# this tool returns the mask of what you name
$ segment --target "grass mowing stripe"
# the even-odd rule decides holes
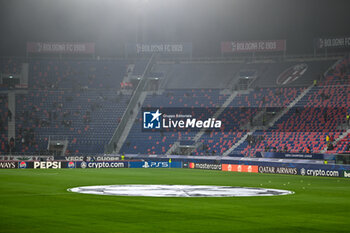
[[[313,177],[267,174],[254,174],[184,169],[74,169],[49,170],[20,169],[16,170],[0,170],[0,217],[1,225],[0,232],[135,232],[288,232],[348,232],[350,225],[348,218],[348,211],[350,207],[350,180],[339,178]],[[171,198],[102,196],[71,193],[65,190],[73,187],[95,185],[112,185],[114,184],[168,184],[213,185],[273,188],[290,190],[296,193],[292,195],[272,197],[236,197],[214,198]],[[45,175],[45,174],[59,173],[55,175]]]

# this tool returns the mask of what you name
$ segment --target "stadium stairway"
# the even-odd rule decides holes
[[[297,102],[294,108],[284,114],[267,130],[257,131],[253,134],[254,138],[262,138],[252,144],[246,141],[233,151],[247,155],[259,150],[266,150],[273,149],[279,151],[286,150],[292,152],[298,152],[305,151],[308,146],[312,152],[334,153],[332,152],[343,152],[348,144],[347,138],[348,133],[343,131],[347,129],[338,127],[344,124],[345,117],[350,101],[350,94],[349,75],[346,70],[349,69],[349,58],[345,57],[334,64],[324,75],[318,85],[311,88],[308,93]],[[331,151],[325,149],[327,144],[327,136],[334,138],[335,149]]]
[[[147,86],[149,80],[147,76],[150,72],[155,62],[156,56],[152,55],[147,64],[141,76],[140,75],[140,80],[135,90],[134,91],[129,103],[123,115],[120,123],[114,132],[105,149],[105,153],[119,153],[121,148],[122,148],[125,141],[128,136],[133,125],[135,121],[141,106],[142,106],[147,96]]]
[[[116,148],[113,148],[113,152],[115,153],[119,153],[120,150],[125,142],[126,138],[127,138],[132,127],[138,115],[138,113],[140,110],[140,108],[138,104],[135,104],[131,112],[125,111],[123,117],[121,118],[127,118],[128,120],[123,131],[120,136],[117,143],[116,144]],[[148,94],[148,92],[144,91],[144,93],[143,91],[138,99],[137,103],[141,103],[140,104],[141,107]]]
[[[168,89],[161,93],[153,95],[148,95],[142,107],[175,107],[173,108],[195,107],[207,109],[208,108],[220,106],[225,102],[229,95],[225,94],[224,95],[220,94],[220,90],[214,89],[184,89],[178,90],[172,89]],[[168,130],[162,133],[148,132],[144,132],[140,133],[142,130],[141,124],[142,120],[141,114],[139,114],[139,121],[134,123],[133,127],[128,136],[128,138],[121,151],[125,153],[134,154],[165,154],[172,145],[174,143],[180,139],[185,140],[193,139],[198,132],[189,132],[187,131],[177,132],[173,130]]]
[[[5,93],[1,92],[0,95],[0,138],[0,154],[2,154],[6,152],[6,148],[8,141],[8,122],[7,124],[8,118],[8,111],[7,113],[8,105],[8,95]]]
[[[8,95],[8,109],[11,111],[12,115],[12,119],[8,121],[8,138],[16,138],[15,131],[16,112],[15,101],[15,92],[9,92]]]
[[[349,129],[340,135],[339,136],[339,137],[334,140],[334,144],[337,145],[338,148],[338,143],[340,143],[344,140],[342,139],[347,139],[345,138],[349,137],[350,133],[350,129]],[[327,147],[326,147],[319,152],[323,153],[326,153],[327,151]],[[337,149],[336,150],[337,152]]]
[[[313,88],[313,85],[311,85],[303,91],[300,95],[291,102],[289,106],[282,111],[273,119],[271,121],[269,124],[269,127],[271,127],[284,115],[293,107],[306,95],[310,92],[309,91]]]
[[[237,96],[238,92],[233,92],[226,100],[218,110],[213,116],[213,118],[218,118],[223,111],[224,113],[224,111],[230,104],[234,99]],[[202,130],[195,136],[194,140],[197,142],[202,136],[205,132],[206,130],[204,129]]]
[[[213,118],[217,119],[223,111],[227,108],[237,95],[239,93],[236,91],[230,94],[230,95],[216,112],[213,116]],[[197,146],[198,145],[200,144],[198,143],[202,136],[205,134],[206,130],[207,129],[202,129],[195,135],[193,139]],[[176,150],[176,147],[180,146],[178,141],[172,145],[166,153],[166,155],[168,155],[172,154],[172,152]]]
[[[269,127],[271,127],[284,115],[289,112],[289,110],[297,104],[313,87],[313,85],[310,85],[310,86],[300,93],[291,103],[274,118],[273,118],[269,124]],[[230,154],[237,148],[246,140],[248,136],[254,134],[258,129],[258,127],[254,127],[247,133],[237,142],[230,148],[223,153],[223,156],[227,156]]]
[[[251,131],[247,133],[241,138],[241,139],[230,148],[223,153],[223,156],[228,156],[230,154],[237,148],[246,140],[248,136],[253,134],[256,131]]]
[[[349,154],[350,150],[350,132],[348,132],[347,136],[346,136],[337,142],[336,147],[334,153],[343,152],[347,151]],[[332,154],[332,151],[331,152]]]

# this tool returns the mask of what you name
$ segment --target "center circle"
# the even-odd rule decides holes
[[[222,186],[191,185],[102,185],[100,186],[89,186],[77,187],[68,189],[68,191],[86,194],[106,195],[117,196],[135,196],[158,197],[239,197],[262,196],[272,196],[293,194],[294,192],[286,190],[272,189],[258,188],[244,187]]]

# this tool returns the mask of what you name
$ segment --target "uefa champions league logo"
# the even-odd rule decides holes
[[[148,111],[150,112],[143,112],[143,129],[161,129],[161,117],[162,113],[159,112],[159,109],[156,109],[158,110],[154,112]]]
[[[287,190],[272,189],[244,187],[222,186],[189,185],[136,185],[110,185],[88,186],[77,187],[68,189],[68,191],[86,194],[104,195],[123,196],[137,196],[160,197],[183,197],[187,198],[206,197],[241,197],[264,196],[268,196],[287,195],[294,194],[294,192]]]

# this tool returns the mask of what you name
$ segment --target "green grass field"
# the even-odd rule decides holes
[[[18,169],[14,170],[0,170],[0,232],[8,232],[109,232],[245,232],[284,232],[350,232],[350,179],[340,178],[310,177],[264,174],[254,174],[186,169],[75,169],[50,170]],[[108,184],[172,184],[217,185],[274,188],[295,191],[294,195],[267,197],[179,198],[127,197],[90,195],[67,192],[67,188],[90,185],[106,185]]]

